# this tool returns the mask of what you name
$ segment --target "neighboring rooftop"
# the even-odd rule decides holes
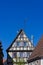
[[[7,65],[7,59],[3,59],[3,65]]]
[[[38,59],[42,58],[43,56],[43,34],[39,42],[38,43],[38,44],[34,50],[31,55],[28,59],[28,63],[29,63]]]
[[[6,61],[6,59],[3,59],[3,63],[7,62]]]

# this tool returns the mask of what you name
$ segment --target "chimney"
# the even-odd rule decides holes
[[[31,35],[31,42],[33,45],[34,41],[34,37],[35,36]]]

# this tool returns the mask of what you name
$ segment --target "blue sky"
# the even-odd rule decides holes
[[[2,41],[3,48],[4,50],[3,49],[4,54],[4,58],[6,58],[6,50],[9,46],[16,36],[17,35],[17,31],[21,29],[21,28],[25,31],[26,35],[30,38],[32,34],[34,37],[34,43],[35,47],[36,45],[43,33],[43,1],[41,0],[1,0],[0,3],[0,41]],[[26,22],[24,26],[24,19]]]

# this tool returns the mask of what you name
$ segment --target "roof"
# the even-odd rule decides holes
[[[9,48],[8,46],[8,49],[5,51],[8,51],[13,44],[15,42],[19,35],[23,30],[21,29],[17,36],[11,44]]]
[[[9,65],[7,63],[7,59],[3,59],[3,65]]]
[[[32,62],[43,57],[43,34],[39,42],[38,43],[38,44],[32,53],[28,60],[28,63]]]
[[[7,62],[6,61],[6,59],[3,59],[3,63]]]

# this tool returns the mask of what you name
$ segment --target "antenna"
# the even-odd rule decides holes
[[[18,31],[17,30],[17,34],[19,30],[22,29],[26,30],[24,29],[26,29],[26,24],[29,18],[26,18],[23,22],[23,27],[21,23],[19,25],[19,21],[17,25]],[[21,27],[22,27],[23,28],[21,28]]]
[[[28,20],[28,19],[27,17],[24,21],[23,29],[27,28],[26,27],[26,24]]]
[[[18,34],[20,30],[20,26],[19,21],[17,25],[17,29],[16,33]]]

